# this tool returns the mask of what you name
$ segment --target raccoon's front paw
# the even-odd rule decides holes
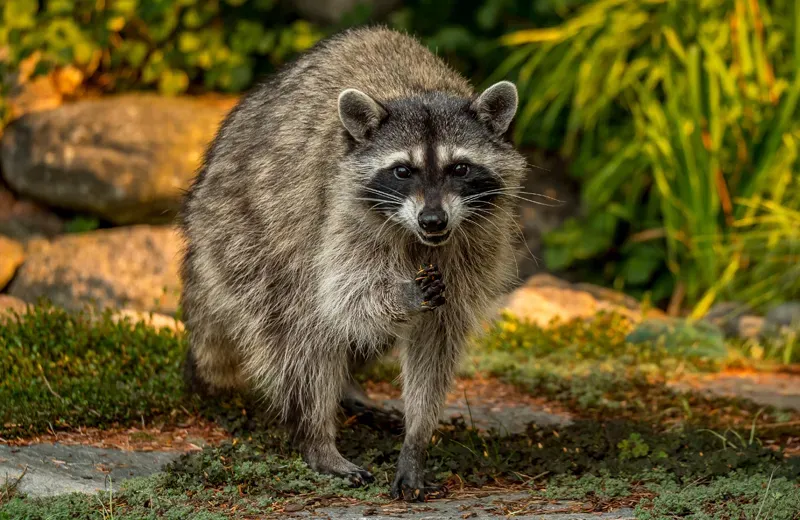
[[[359,468],[357,469],[345,474],[340,474],[339,476],[349,481],[350,485],[353,487],[361,487],[365,486],[374,481],[374,476],[368,471]]]
[[[441,273],[436,265],[430,264],[427,266],[421,266],[415,277],[415,281],[422,293],[423,298],[421,309],[425,311],[430,311],[442,305],[446,302],[444,294],[445,288]]]
[[[401,499],[408,502],[423,502],[427,499],[444,498],[448,493],[447,487],[424,483],[422,476],[412,471],[407,471],[399,470],[391,487],[391,495],[393,499]]]
[[[374,481],[374,476],[368,471],[350,462],[340,455],[338,451],[333,447],[326,448],[308,449],[303,452],[303,457],[307,464],[314,470],[320,473],[328,474],[345,479],[354,487],[359,487],[364,486]]]

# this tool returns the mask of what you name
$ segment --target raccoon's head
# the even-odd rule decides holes
[[[398,225],[414,235],[426,246],[444,245],[460,226],[479,225],[482,219],[491,219],[495,210],[502,210],[496,199],[511,195],[518,186],[524,162],[505,137],[517,109],[518,98],[515,86],[505,80],[494,85],[472,100],[438,92],[380,102],[358,90],[348,89],[340,93],[338,101],[339,116],[351,145],[346,161],[348,174],[357,176],[359,202],[364,210],[386,219],[386,228]]]

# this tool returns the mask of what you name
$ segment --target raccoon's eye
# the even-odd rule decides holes
[[[470,167],[466,164],[461,163],[455,165],[452,169],[453,175],[457,177],[463,177],[467,175],[470,171]]]
[[[393,173],[397,179],[408,179],[411,175],[411,171],[408,167],[404,166],[397,166],[393,168]]]

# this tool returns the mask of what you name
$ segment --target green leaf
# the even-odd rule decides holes
[[[126,61],[132,66],[137,68],[141,66],[147,56],[148,48],[145,42],[133,40],[127,40],[123,43],[123,47],[119,50],[124,53]]]
[[[230,39],[230,46],[233,51],[242,54],[247,54],[257,49],[261,43],[264,37],[264,28],[260,23],[248,20],[240,20],[237,24],[235,29]]]
[[[178,40],[178,49],[183,53],[189,54],[198,51],[202,45],[202,41],[197,33],[185,31],[180,33]]]
[[[657,269],[663,265],[664,259],[664,255],[657,248],[641,245],[632,252],[628,253],[629,255],[624,262],[622,270],[623,275],[627,284],[634,285],[643,285],[651,280]]]
[[[36,16],[38,9],[38,2],[30,0],[6,0],[3,10],[2,23],[9,28],[26,29],[36,26]]]
[[[157,50],[152,53],[148,59],[142,71],[142,80],[146,83],[152,83],[156,81],[160,78],[167,67],[164,58],[163,51]]]
[[[97,48],[93,43],[87,41],[83,41],[75,44],[73,53],[74,59],[77,64],[83,65],[88,64],[91,60]]]
[[[163,71],[159,79],[158,86],[159,92],[166,95],[176,95],[182,93],[188,88],[189,82],[188,76],[183,70],[167,70]]]
[[[46,13],[54,15],[67,15],[72,14],[75,7],[75,3],[74,0],[51,0],[46,3]]]

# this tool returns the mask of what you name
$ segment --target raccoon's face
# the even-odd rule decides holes
[[[516,187],[504,177],[504,171],[519,157],[504,137],[513,118],[517,105],[517,89],[509,82],[501,82],[490,88],[474,101],[437,93],[379,103],[362,92],[350,88],[339,96],[339,112],[341,120],[354,144],[347,162],[359,177],[359,198],[366,210],[381,216],[386,220],[381,227],[402,226],[427,246],[440,246],[446,243],[461,226],[491,219],[496,200]]]

